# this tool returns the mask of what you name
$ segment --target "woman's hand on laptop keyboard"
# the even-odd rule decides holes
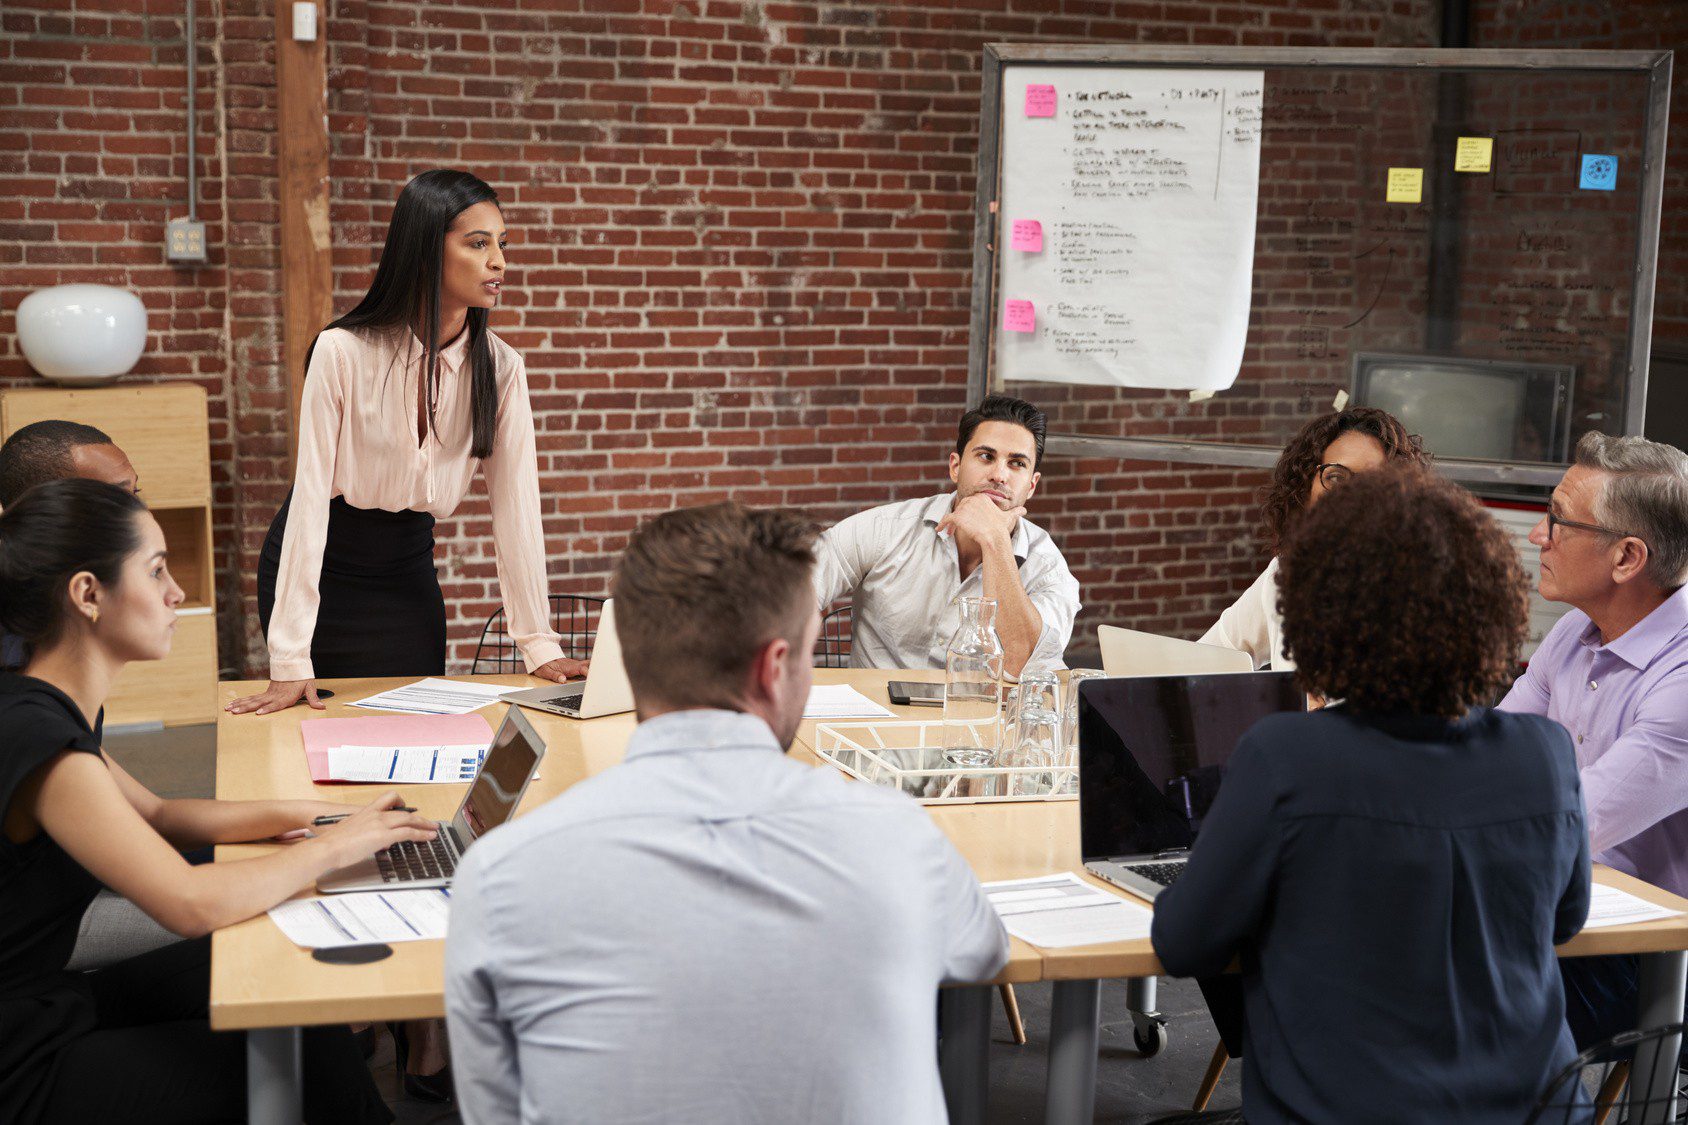
[[[388,791],[369,804],[352,813],[343,820],[316,831],[317,840],[337,851],[336,866],[346,866],[368,857],[396,843],[406,840],[420,842],[433,839],[436,834],[435,822],[416,813],[403,811],[403,802],[397,791]]]

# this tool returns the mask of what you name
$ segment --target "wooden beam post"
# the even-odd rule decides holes
[[[332,258],[329,219],[329,147],[326,118],[326,14],[322,0],[310,0],[316,6],[315,40],[294,40],[294,0],[276,0],[276,26],[278,199],[280,218],[283,360],[289,394],[289,462],[296,458],[299,410],[304,381],[306,354],[314,338],[332,317]]]

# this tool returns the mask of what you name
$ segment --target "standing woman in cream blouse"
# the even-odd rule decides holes
[[[559,682],[582,672],[585,663],[563,658],[558,636],[549,628],[546,565],[533,424],[521,356],[488,330],[488,311],[498,304],[504,280],[504,227],[495,191],[465,171],[435,170],[418,175],[400,193],[373,282],[361,302],[319,334],[307,359],[295,484],[268,531],[258,573],[259,608],[270,654],[269,690],[229,704],[230,712],[266,714],[305,700],[319,710],[316,678],[442,675],[446,656],[445,606],[434,566],[433,524],[455,512],[481,465],[490,493],[497,570],[510,631],[531,674]]]

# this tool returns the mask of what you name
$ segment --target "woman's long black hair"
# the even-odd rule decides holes
[[[389,330],[403,328],[414,331],[426,350],[425,375],[427,421],[430,435],[434,433],[438,386],[440,304],[446,231],[463,211],[481,202],[499,203],[497,193],[480,178],[461,170],[437,169],[417,175],[405,186],[397,200],[375,276],[365,296],[353,309],[331,322],[326,328]],[[485,459],[493,450],[497,402],[494,358],[487,334],[488,309],[470,306],[466,323],[472,422],[471,456]]]

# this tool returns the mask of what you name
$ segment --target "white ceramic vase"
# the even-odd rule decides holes
[[[136,293],[100,284],[69,284],[37,290],[24,298],[17,308],[16,321],[19,344],[29,364],[45,378],[64,385],[88,385],[109,381],[131,371],[143,352],[146,339],[146,310]]]

